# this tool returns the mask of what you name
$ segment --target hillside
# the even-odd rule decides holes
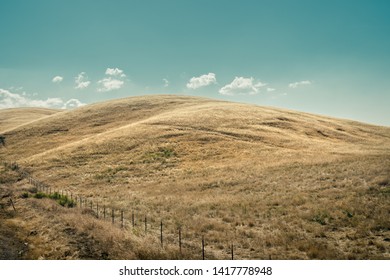
[[[63,111],[61,110],[42,108],[14,108],[12,109],[0,109],[0,133],[3,133],[8,130],[13,129],[19,126],[51,115]]]
[[[97,219],[85,209],[60,207],[50,199],[21,198],[22,193],[35,191],[28,181],[12,170],[1,169],[2,218],[10,231],[18,231],[17,241],[32,245],[23,250],[22,258],[199,258],[198,249],[202,235],[206,240],[207,258],[228,259],[232,243],[235,249],[235,258],[240,259],[345,259],[349,258],[390,259],[390,223],[388,217],[390,210],[390,128],[287,110],[185,96],[162,95],[128,98],[89,105],[69,111],[33,110],[29,109],[0,110],[0,130],[5,137],[7,145],[0,148],[0,159],[7,162],[16,161],[35,178],[56,189],[100,205],[125,210],[125,230],[112,226],[108,220]],[[163,219],[168,243],[162,250],[158,245],[158,227]],[[183,229],[183,253],[179,255],[174,245],[178,228]],[[7,197],[14,197],[17,212],[13,213]],[[147,216],[148,235],[144,233],[142,223]],[[130,224],[135,212],[135,227]],[[25,110],[35,117],[26,117]],[[10,111],[15,121],[9,121]]]

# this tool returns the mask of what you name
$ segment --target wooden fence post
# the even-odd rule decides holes
[[[232,242],[231,247],[231,260],[234,260],[234,245]]]
[[[104,204],[103,209],[103,217],[105,221],[106,218],[106,207]]]
[[[182,252],[182,244],[181,231],[181,227],[179,227],[179,249],[180,255]]]
[[[160,228],[160,235],[161,247],[163,247],[163,222],[161,219]]]
[[[111,213],[112,211],[112,224],[114,224],[114,218],[115,220],[114,214],[114,210],[113,207]]]
[[[124,213],[122,209],[121,211],[121,228],[125,227],[124,226]]]
[[[147,232],[147,216],[145,215],[144,223],[145,225],[145,235]]]
[[[135,226],[135,215],[133,211],[132,213],[132,223],[133,229]]]
[[[97,213],[96,211],[98,220],[99,218],[99,205],[98,202],[96,207],[97,209],[96,208]]]
[[[202,259],[205,260],[205,245],[204,236],[202,236]]]

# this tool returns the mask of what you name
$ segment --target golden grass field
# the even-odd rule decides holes
[[[20,259],[201,259],[201,236],[205,239],[207,259],[229,259],[232,243],[236,259],[390,259],[390,128],[288,110],[185,96],[161,95],[128,98],[89,105],[69,111],[24,108],[0,110],[0,134],[5,136],[6,146],[0,148],[0,161],[17,162],[35,178],[56,189],[84,197],[96,204],[125,210],[125,228],[121,229],[118,224],[112,225],[109,217],[105,220],[87,209],[65,208],[49,198],[39,199],[33,197],[34,187],[15,171],[0,167],[0,242],[0,258]],[[159,228],[161,219],[164,223],[164,247],[160,245]],[[178,248],[178,227],[182,229],[182,253]],[[135,213],[136,227],[131,225],[131,213]],[[147,216],[147,234],[143,223]],[[8,198],[13,198],[15,212]]]

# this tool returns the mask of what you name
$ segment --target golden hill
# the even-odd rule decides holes
[[[161,95],[129,98],[89,105],[70,111],[46,111],[47,116],[25,124],[6,122],[8,110],[0,110],[1,130],[6,139],[6,146],[0,149],[1,159],[8,162],[16,161],[36,178],[58,190],[86,198],[94,203],[125,210],[126,231],[111,227],[109,221],[98,220],[78,209],[63,209],[50,200],[43,200],[18,198],[16,202],[26,215],[19,214],[6,220],[9,225],[27,233],[32,231],[37,234],[16,237],[33,244],[33,248],[26,249],[25,258],[199,258],[197,251],[201,236],[206,238],[208,258],[227,259],[232,243],[235,249],[235,258],[252,259],[272,258],[303,259],[390,258],[390,222],[388,218],[390,211],[390,128],[287,110],[184,96]],[[29,190],[27,180],[12,181],[15,172],[3,169],[4,192],[12,190],[13,195]],[[162,250],[158,245],[158,225],[163,219],[168,243]],[[183,253],[179,255],[175,246],[176,234],[179,227],[183,229]],[[144,235],[141,225],[146,216],[149,234]],[[136,227],[131,226],[131,213],[135,213]],[[13,111],[15,120],[25,109]],[[53,241],[55,250],[48,246]],[[93,247],[89,253],[85,246]]]
[[[61,110],[42,108],[15,108],[11,109],[0,109],[0,133],[3,133],[8,130],[13,129],[19,126],[51,115],[60,112]]]

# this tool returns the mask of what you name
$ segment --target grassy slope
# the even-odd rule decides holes
[[[63,111],[61,110],[42,108],[16,108],[12,109],[0,109],[0,133],[3,133],[8,130],[11,130],[21,125],[23,125],[54,114]]]
[[[81,195],[100,203],[136,212],[138,220],[147,215],[153,229],[157,231],[158,223],[162,218],[168,231],[174,232],[180,224],[185,234],[187,258],[198,257],[194,251],[201,235],[205,235],[208,241],[209,258],[228,258],[229,243],[235,242],[237,258],[358,258],[390,258],[389,237],[390,138],[390,129],[366,124],[291,111],[190,97],[166,96],[147,96],[112,101],[86,106],[72,111],[62,112],[5,132],[7,147],[0,150],[1,158],[17,161],[41,180],[57,188]],[[45,230],[47,221],[34,219],[25,223],[25,228],[40,227],[39,238],[54,238],[60,232],[64,235],[56,253],[43,249],[41,253],[30,253],[29,258],[100,258],[104,255],[110,258],[174,258],[178,254],[168,248],[164,251],[145,245],[143,237],[120,237],[134,248],[130,253],[106,244],[102,231],[118,237],[126,233],[97,229],[108,225],[89,220],[88,216],[54,208],[65,218],[73,214],[90,226],[80,227],[79,223],[57,221],[57,231]],[[83,234],[102,239],[89,254],[81,247],[70,242],[75,234],[84,241]],[[36,201],[28,199],[19,201],[40,213],[47,213],[49,201]],[[19,189],[26,185],[19,181]],[[71,235],[63,227],[70,228]],[[42,242],[34,241],[38,247]]]

